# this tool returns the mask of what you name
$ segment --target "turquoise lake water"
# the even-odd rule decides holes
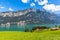
[[[5,30],[10,31],[8,30],[13,31],[23,31],[27,28],[30,30],[32,30],[33,27],[40,26],[52,27],[55,27],[55,25],[60,26],[60,24],[29,24],[29,25],[17,26],[17,25],[5,26],[1,27],[3,26],[0,26],[0,31],[7,31]]]

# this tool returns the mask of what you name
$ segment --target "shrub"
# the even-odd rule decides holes
[[[40,31],[44,29],[48,29],[48,27],[44,26],[35,26],[37,27],[33,27],[32,30],[33,31]]]
[[[29,32],[30,30],[29,29],[25,29],[25,32]]]

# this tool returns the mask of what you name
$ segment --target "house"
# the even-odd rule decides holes
[[[60,29],[59,27],[54,27],[56,28],[52,28],[50,29],[51,31],[58,30]]]

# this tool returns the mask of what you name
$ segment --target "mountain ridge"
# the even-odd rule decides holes
[[[17,16],[16,17],[14,16],[14,12],[12,12],[13,15],[11,17],[7,16],[7,17],[4,17],[4,18],[3,17],[1,18],[0,16],[0,19],[4,20],[3,22],[7,20],[7,22],[19,22],[19,21],[25,21],[25,23],[27,23],[27,24],[53,24],[56,23],[56,19],[57,19],[57,17],[56,14],[50,12],[48,12],[46,10],[40,10],[40,9],[31,9],[30,7],[29,9],[23,10],[20,11],[20,10],[19,11],[15,11],[16,13],[15,14],[18,14],[19,16]],[[10,21],[8,21],[8,17]],[[21,14],[20,16],[19,14]],[[5,12],[5,13],[7,13]],[[4,12],[3,12],[4,13]],[[9,13],[9,12],[8,12]],[[13,16],[14,16],[14,17]],[[3,19],[2,18],[3,18]],[[15,20],[14,19],[15,19]],[[13,20],[13,21],[12,21]]]

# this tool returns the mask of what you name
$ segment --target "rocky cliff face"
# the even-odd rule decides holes
[[[52,13],[46,12],[45,10],[33,9],[25,9],[27,10],[18,11],[17,14],[19,13],[23,14],[22,13],[24,14],[19,16],[13,17],[14,16],[10,17],[9,16],[3,17],[1,15],[0,19],[0,23],[3,23],[6,22],[4,23],[9,22],[14,22],[25,21],[25,23],[30,24],[50,24],[51,23],[52,24],[56,22],[56,15]],[[12,11],[12,13],[13,13],[13,12]]]
[[[32,23],[37,24],[50,24],[51,22],[51,24],[55,23],[56,19],[56,15],[52,13],[46,12],[45,10],[33,9],[26,9],[28,10],[24,10],[28,12],[24,15],[22,15],[20,20],[25,20],[27,24],[28,22],[29,24],[31,23],[34,24]]]

